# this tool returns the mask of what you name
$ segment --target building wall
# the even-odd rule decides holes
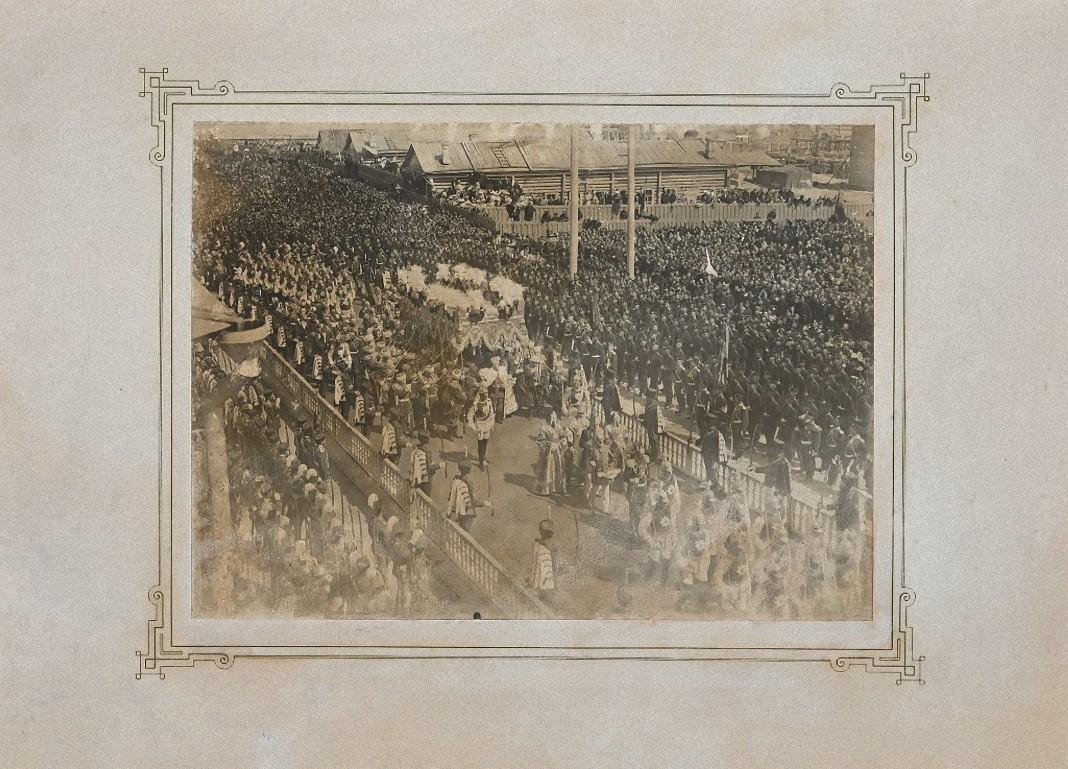
[[[853,126],[848,176],[850,187],[870,191],[874,191],[875,141],[875,126]]]
[[[651,191],[655,193],[660,189],[673,189],[679,194],[694,197],[704,189],[726,187],[727,168],[693,168],[657,170],[636,169],[635,178],[636,188],[640,191]],[[485,174],[488,178],[515,179],[527,194],[567,196],[570,183],[569,172],[554,172]],[[622,191],[627,185],[626,170],[579,170],[579,190],[586,193]],[[435,191],[446,189],[454,178],[466,179],[469,174],[433,175],[432,180]]]

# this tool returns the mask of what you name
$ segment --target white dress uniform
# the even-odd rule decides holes
[[[409,475],[409,482],[414,486],[429,482],[430,478],[429,475],[428,458],[426,453],[423,449],[416,447],[413,451],[411,457],[411,463]]]
[[[394,456],[398,454],[396,430],[392,422],[386,421],[383,426],[382,435],[382,442],[381,453],[386,456]]]
[[[455,477],[452,483],[446,510],[447,517],[457,519],[476,515],[470,487],[467,481],[460,477]]]

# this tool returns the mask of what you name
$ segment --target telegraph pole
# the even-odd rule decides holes
[[[634,152],[634,125],[628,125],[627,144],[627,174],[628,196],[627,237],[627,273],[629,278],[633,279],[635,275],[635,249],[636,233],[635,210],[635,175]]]
[[[579,239],[578,206],[579,181],[578,166],[577,133],[579,127],[575,124],[571,125],[570,180],[569,219],[570,229],[570,275],[573,281],[577,275],[578,267]]]

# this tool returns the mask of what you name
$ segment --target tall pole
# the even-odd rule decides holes
[[[571,127],[570,178],[569,220],[570,228],[570,273],[572,280],[576,277],[578,269],[579,237],[578,214],[578,203],[579,185],[577,139],[578,126],[574,124]]]
[[[633,279],[635,274],[636,225],[635,218],[635,176],[634,153],[634,125],[628,125],[627,154],[628,213],[627,222],[627,273],[629,278]]]

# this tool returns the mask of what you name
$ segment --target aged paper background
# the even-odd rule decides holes
[[[1065,380],[1062,227],[1066,164],[1062,101],[1066,13],[1060,3],[1033,3],[1024,8],[916,3],[869,11],[846,5],[553,3],[433,6],[395,3],[159,8],[132,4],[2,4],[0,141],[3,145],[0,412],[4,434],[0,472],[0,766],[362,767],[727,766],[983,767],[1066,764],[1065,447],[1058,433]],[[839,80],[857,88],[895,80],[899,72],[931,72],[930,102],[921,105],[909,191],[907,511],[910,585],[919,596],[910,614],[927,684],[895,686],[893,677],[796,664],[479,661],[241,661],[227,672],[204,666],[136,682],[136,656],[151,609],[144,595],[154,576],[157,463],[158,173],[146,158],[155,141],[136,68],[160,66],[209,84],[224,78],[244,88],[497,91],[824,92]]]

